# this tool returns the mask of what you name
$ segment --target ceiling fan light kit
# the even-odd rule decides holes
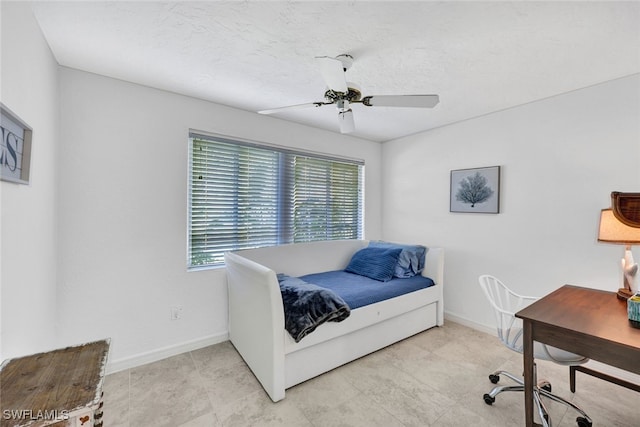
[[[325,56],[315,57],[320,71],[327,86],[324,96],[326,102],[315,102],[259,111],[260,114],[272,114],[288,110],[292,110],[329,105],[336,105],[338,112],[338,118],[341,133],[352,133],[355,129],[355,124],[350,104],[359,103],[369,107],[394,107],[417,108],[433,108],[439,103],[439,95],[395,95],[367,96],[363,98],[359,86],[351,82],[347,82],[345,73],[353,64],[353,57],[345,53],[334,58]]]
[[[349,110],[339,112],[338,116],[339,120],[340,129],[341,133],[352,133],[355,129],[355,124],[352,109],[347,109]]]

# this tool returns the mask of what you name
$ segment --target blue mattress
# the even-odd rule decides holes
[[[353,309],[371,304],[429,287],[434,285],[433,280],[419,275],[408,278],[395,278],[386,282],[377,281],[366,277],[351,273],[341,270],[310,274],[299,277],[306,282],[314,284],[331,290],[337,294]]]

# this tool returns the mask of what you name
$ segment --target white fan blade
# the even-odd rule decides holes
[[[362,99],[362,103],[368,106],[406,107],[425,108],[431,108],[437,105],[439,101],[439,95],[384,95],[382,96],[368,96]]]
[[[320,107],[324,105],[329,105],[328,103],[318,102],[313,102],[315,103],[310,103],[294,105],[265,110],[258,111],[259,114],[271,114],[285,111],[289,110],[302,109],[314,107]]]
[[[350,109],[343,112],[339,112],[339,118],[340,132],[344,134],[349,133],[355,131],[355,124],[352,110]]]
[[[348,91],[343,65],[341,61],[337,59],[325,56],[320,57],[316,57],[316,60],[319,65],[320,71],[327,86],[327,87],[335,92],[347,93]]]

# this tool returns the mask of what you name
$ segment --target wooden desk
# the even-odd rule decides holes
[[[67,427],[102,426],[102,388],[110,340],[104,340],[81,345],[8,360],[3,363],[0,369],[0,427],[16,427],[20,426],[39,427],[44,426]]]
[[[640,375],[640,329],[633,328],[628,321],[626,301],[617,300],[616,293],[566,285],[520,311],[515,316],[523,320],[525,403],[525,418],[527,427],[533,426],[534,403],[533,398],[533,342],[536,341],[579,354],[612,366],[635,373]]]

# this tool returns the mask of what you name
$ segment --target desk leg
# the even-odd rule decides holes
[[[523,352],[524,374],[524,388],[525,410],[525,422],[526,427],[530,427],[534,426],[533,422],[534,402],[533,392],[534,380],[534,369],[533,338],[531,321],[523,320]]]

